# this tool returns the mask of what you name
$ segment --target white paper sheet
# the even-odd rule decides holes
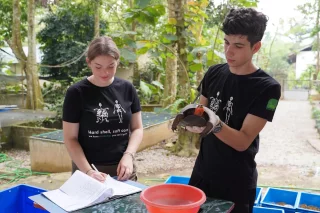
[[[113,196],[113,189],[107,187],[103,184],[96,180],[79,171],[76,171],[59,189],[43,193],[45,196],[62,208],[67,211],[72,211],[86,207],[98,202],[102,202]]]
[[[141,191],[141,189],[137,187],[118,181],[114,179],[108,175],[105,182],[103,183],[100,182],[77,170],[59,189],[54,190],[43,193],[46,197],[59,206],[65,210],[69,212],[88,207],[95,204],[101,203],[106,201],[110,198],[114,196],[121,196],[135,193]]]
[[[114,196],[123,195],[125,195],[135,193],[141,191],[141,189],[137,187],[124,183],[120,181],[118,181],[108,175],[105,182],[103,183],[105,184],[107,188],[112,188],[114,192],[113,193]]]

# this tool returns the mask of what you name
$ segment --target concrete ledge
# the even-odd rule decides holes
[[[143,150],[156,144],[162,141],[170,138],[174,136],[175,134],[169,127],[173,119],[172,119],[165,122],[157,124],[144,128],[144,132],[143,139],[138,149],[138,152]]]
[[[63,142],[44,139],[40,138],[30,137],[29,142],[30,153],[31,169],[32,171],[43,172],[53,172],[51,173],[60,172],[67,172],[72,170],[71,159]]]
[[[31,167],[32,171],[47,172],[55,173],[60,172],[67,172],[72,170],[71,159],[63,142],[63,141],[48,139],[40,137],[32,136],[29,140]],[[143,150],[156,144],[162,141],[170,138],[174,136],[175,134],[169,127],[172,121],[173,120],[167,120],[167,121],[160,123],[155,124],[144,128],[144,134],[143,139],[138,149],[138,152]],[[59,131],[58,134],[62,134]]]

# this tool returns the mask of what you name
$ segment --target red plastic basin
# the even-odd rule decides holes
[[[147,210],[151,213],[197,213],[199,210],[201,205],[205,202],[206,198],[205,193],[201,190],[195,187],[189,185],[181,184],[161,184],[153,186],[146,189],[141,192],[140,198],[146,206]]]

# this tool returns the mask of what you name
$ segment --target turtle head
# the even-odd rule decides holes
[[[194,115],[201,116],[203,115],[204,111],[204,106],[201,104],[197,105],[197,106],[194,111]]]

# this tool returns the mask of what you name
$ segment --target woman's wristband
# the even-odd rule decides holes
[[[123,156],[124,155],[127,154],[131,156],[132,158],[132,160],[135,160],[134,155],[134,154],[130,152],[124,152]]]
[[[86,173],[87,175],[89,171],[93,170],[94,169],[89,169]]]

